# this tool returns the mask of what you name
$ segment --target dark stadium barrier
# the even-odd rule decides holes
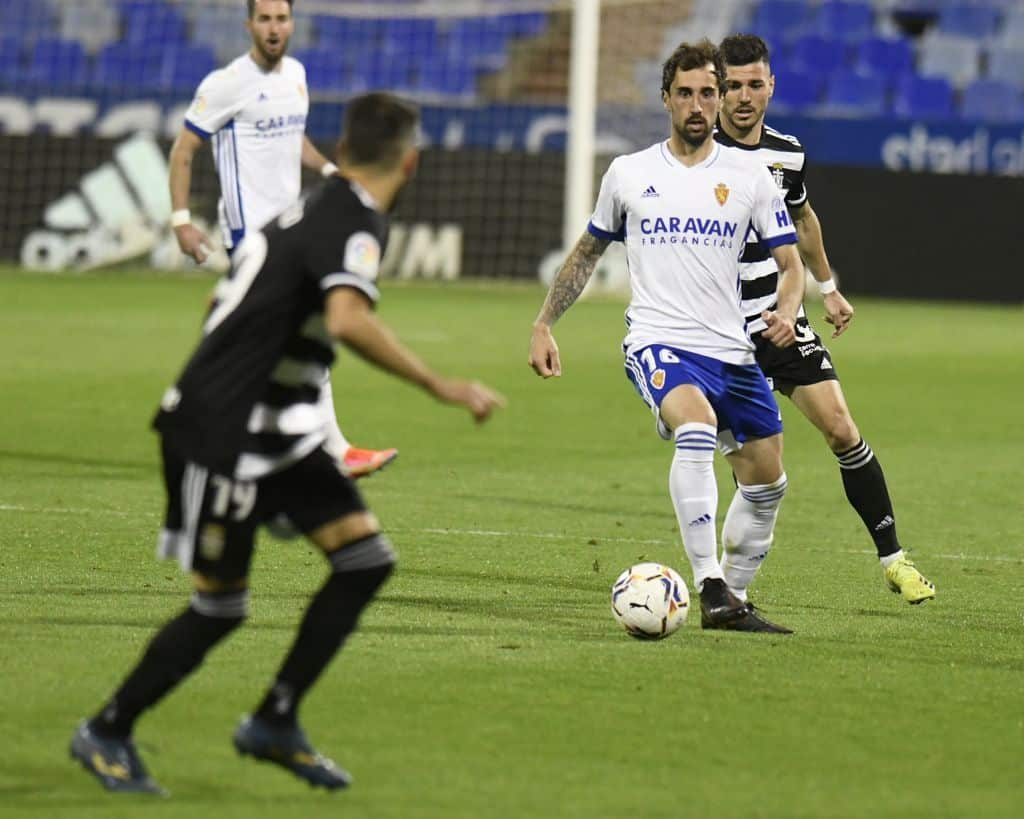
[[[1024,277],[1009,252],[1020,226],[1020,211],[1024,196],[1024,179],[1017,177],[945,175],[901,173],[875,169],[809,165],[808,173],[808,196],[822,223],[826,248],[846,291],[859,294],[919,299],[968,300],[1024,304]]]
[[[1024,277],[1007,268],[1007,248],[1015,235],[1017,204],[1024,200],[1024,181],[1020,178],[918,174],[811,164],[808,182],[811,200],[822,221],[827,249],[847,291],[853,294],[933,299],[1024,303]],[[438,254],[414,227],[431,226],[440,234],[445,225],[457,230],[457,241],[447,244],[462,256],[454,265],[435,260],[435,276],[536,278],[540,259],[560,246],[564,156],[557,152],[531,153],[472,148],[425,151],[417,180],[403,196],[395,212],[396,242],[405,243],[410,253]],[[72,138],[36,134],[25,136],[0,135],[0,257],[13,262],[21,258],[26,237],[43,227],[46,210],[79,187],[84,177],[110,161],[120,140],[83,136]],[[200,152],[193,170],[192,210],[209,221],[215,221],[217,183],[209,150]],[[415,259],[392,266],[391,275],[418,275]],[[79,229],[73,248],[86,252],[87,229]],[[163,139],[158,146],[165,156],[170,144]]]

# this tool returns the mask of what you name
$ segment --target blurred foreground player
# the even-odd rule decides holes
[[[248,0],[246,27],[252,39],[252,48],[223,68],[213,71],[200,83],[169,156],[172,225],[181,251],[202,264],[208,253],[208,239],[191,221],[188,205],[194,155],[206,140],[211,141],[221,189],[218,214],[225,247],[232,252],[248,232],[259,230],[297,201],[301,191],[301,171],[304,166],[329,178],[338,168],[319,152],[304,133],[309,107],[305,67],[286,53],[294,27],[291,0]],[[320,404],[327,435],[325,447],[352,478],[372,473],[397,459],[397,449],[370,450],[352,446],[344,436],[336,419],[330,379],[323,383]]]
[[[70,745],[71,755],[112,791],[163,793],[145,769],[131,739],[136,720],[200,665],[206,653],[244,621],[249,604],[248,576],[257,527],[283,513],[325,554],[331,574],[308,606],[295,641],[267,694],[252,715],[244,718],[233,739],[238,752],[282,766],[310,784],[332,789],[347,786],[350,776],[310,746],[296,718],[301,700],[355,627],[361,613],[391,572],[396,556],[356,488],[323,448],[325,433],[316,407],[320,384],[334,360],[333,341],[338,340],[368,360],[446,402],[466,407],[478,422],[487,419],[504,400],[482,384],[441,378],[402,345],[372,313],[379,294],[375,283],[387,231],[387,211],[417,167],[417,110],[396,97],[377,93],[354,99],[346,106],[344,130],[338,151],[339,174],[325,183],[305,205],[298,203],[262,232],[249,233],[235,252],[231,274],[222,281],[198,346],[175,385],[166,392],[154,424],[160,434],[168,504],[160,556],[176,556],[196,586],[189,607],[158,631],[138,664],[97,714],[79,725]]]

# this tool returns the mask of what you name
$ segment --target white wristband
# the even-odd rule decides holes
[[[837,287],[834,279],[830,278],[827,280],[817,282],[819,290],[822,295],[826,295],[836,291]]]
[[[179,227],[191,224],[191,217],[189,209],[179,209],[171,213],[171,223],[172,227]]]
[[[323,177],[327,178],[337,173],[338,167],[334,163],[328,162],[321,168],[320,172]]]

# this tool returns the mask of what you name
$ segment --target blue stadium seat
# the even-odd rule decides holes
[[[422,94],[459,98],[473,97],[476,92],[476,73],[469,65],[434,61],[422,64],[417,72],[414,90]]]
[[[938,29],[942,33],[963,37],[970,37],[978,39],[985,39],[995,35],[1002,19],[999,10],[990,6],[961,4],[944,8],[940,11]]]
[[[500,17],[474,17],[470,18],[456,18],[450,22],[447,33],[449,60],[462,61],[480,70],[500,70],[507,63],[507,42],[511,35]]]
[[[135,92],[151,90],[160,86],[161,54],[157,49],[120,43],[114,43],[103,48],[97,56],[92,79],[93,84],[102,89],[126,92]]]
[[[380,52],[372,52],[357,56],[353,65],[352,80],[353,90],[383,90],[399,92],[409,90],[414,86],[410,61],[396,59],[391,55]]]
[[[62,89],[70,91],[86,84],[88,77],[88,59],[80,42],[54,38],[38,39],[29,52],[28,75],[31,82],[51,90]]]
[[[5,37],[17,37],[23,42],[29,42],[39,37],[52,36],[55,28],[55,15],[48,0],[4,0],[0,20],[0,33]]]
[[[126,43],[143,47],[161,46],[170,43],[182,43],[188,40],[186,21],[176,9],[161,3],[148,2],[137,4],[127,4],[122,6],[122,19],[124,30],[123,39]]]
[[[967,86],[963,92],[960,113],[962,119],[974,122],[991,123],[1024,123],[1024,97],[1019,86],[1014,86],[1008,83],[991,79],[979,79]]]
[[[350,89],[350,60],[341,49],[335,48],[317,47],[294,52],[293,56],[305,65],[307,76],[307,83],[311,91],[330,93],[341,93]]]
[[[751,31],[764,39],[778,43],[793,39],[809,32],[815,16],[815,7],[803,0],[762,0],[755,10],[750,25]]]
[[[880,75],[865,75],[849,71],[835,73],[829,80],[824,101],[818,112],[832,116],[858,118],[883,116],[887,110],[888,86]]]
[[[783,69],[774,71],[776,84],[771,104],[773,111],[780,113],[797,113],[816,107],[820,102],[824,79],[821,75]]]
[[[873,37],[865,40],[858,46],[855,61],[855,69],[861,74],[882,74],[894,81],[914,71],[914,54],[909,40],[902,38],[891,38]]]
[[[908,76],[897,84],[893,100],[892,109],[893,114],[903,119],[951,119],[954,113],[954,98],[953,89],[949,82],[940,77],[928,77]]]
[[[218,67],[216,56],[211,48],[205,45],[178,45],[164,49],[160,73],[160,83],[164,88],[187,95],[192,95],[205,76]]]
[[[817,73],[827,75],[848,66],[848,47],[842,40],[814,35],[806,35],[795,40],[789,53],[788,63],[792,68],[810,73]]]
[[[441,50],[438,26],[436,18],[395,18],[383,20],[380,48],[396,55],[411,55],[434,54]]]
[[[989,78],[1013,84],[1020,88],[1024,88],[1024,42],[1018,47],[1005,46],[997,46],[989,49],[987,60],[987,74]]]
[[[502,25],[515,38],[537,37],[546,30],[548,23],[548,15],[543,12],[519,12],[502,15],[504,19]]]
[[[979,41],[971,38],[940,34],[926,36],[921,42],[917,68],[919,75],[933,77],[945,77],[956,87],[961,88],[980,76],[981,45]]]
[[[0,87],[14,87],[22,77],[24,72],[21,41],[14,37],[5,35],[0,38]]]
[[[353,52],[368,52],[378,47],[383,31],[383,22],[375,18],[342,17],[330,15],[314,15],[314,28],[317,32],[316,42],[319,47],[336,49],[343,48]]]
[[[849,41],[862,40],[873,33],[875,23],[873,6],[865,2],[851,2],[847,0],[828,0],[820,6],[814,25],[815,32],[823,36],[838,38]]]

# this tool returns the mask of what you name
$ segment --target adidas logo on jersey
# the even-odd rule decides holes
[[[828,359],[823,359],[819,369],[824,370],[828,370],[833,369],[833,365],[831,363]]]
[[[655,189],[652,185],[647,187],[641,196],[642,198],[655,197],[659,197],[660,195]]]

